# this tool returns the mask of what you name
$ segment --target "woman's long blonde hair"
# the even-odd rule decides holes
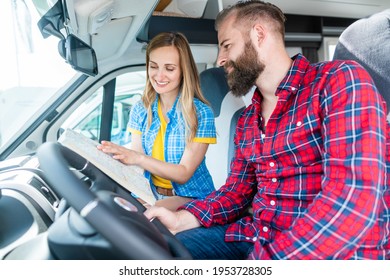
[[[194,97],[209,105],[208,101],[204,97],[201,91],[199,77],[196,65],[187,39],[182,33],[176,32],[164,32],[155,36],[149,43],[146,50],[146,65],[147,77],[149,76],[149,67],[150,53],[154,50],[162,47],[173,46],[178,50],[179,56],[180,66],[182,70],[180,89],[181,94],[179,100],[179,104],[183,115],[186,128],[187,143],[192,141],[195,138],[198,127],[198,122],[195,105],[194,104]],[[146,84],[142,98],[143,103],[148,112],[148,127],[150,127],[152,120],[152,105],[157,95],[149,79],[148,77],[146,83]]]

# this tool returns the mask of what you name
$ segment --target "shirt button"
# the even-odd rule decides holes
[[[252,241],[255,242],[257,241],[257,237],[253,237]]]
[[[265,138],[265,134],[261,134],[261,138],[264,139]]]
[[[274,162],[270,162],[269,165],[270,167],[274,167],[275,165],[275,163]]]
[[[291,90],[294,91],[297,89],[295,87],[291,87]]]
[[[268,230],[269,230],[267,226],[264,226],[263,229],[264,232],[268,232]]]
[[[277,182],[277,179],[276,178],[272,178],[272,182],[275,182],[273,183]]]
[[[271,200],[270,203],[271,206],[273,206],[277,203],[273,200]]]
[[[302,122],[300,121],[298,121],[297,124],[298,127],[302,125]]]

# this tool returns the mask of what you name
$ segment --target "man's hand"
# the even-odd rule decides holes
[[[164,207],[153,206],[145,210],[144,215],[150,220],[157,218],[163,223],[172,234],[175,234],[179,232],[193,228],[200,227],[201,225],[195,216],[189,212],[185,210],[176,211],[174,212],[169,210]]]

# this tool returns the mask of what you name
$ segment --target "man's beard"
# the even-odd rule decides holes
[[[250,41],[245,43],[245,51],[234,61],[229,60],[224,64],[225,69],[232,68],[231,72],[227,74],[228,84],[230,88],[233,95],[239,97],[246,95],[254,85],[259,75],[264,71],[265,65],[258,61],[257,53]]]

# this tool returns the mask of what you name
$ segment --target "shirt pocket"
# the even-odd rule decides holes
[[[165,152],[167,162],[175,163],[175,164],[179,163],[181,159],[185,149],[186,143],[186,136],[185,129],[184,125],[179,125],[181,124],[176,122],[172,122],[168,124],[165,137],[165,146],[166,154]]]
[[[278,155],[279,162],[283,162],[288,166],[305,166],[310,165],[322,159],[323,155],[322,146],[323,148],[322,130],[319,121],[305,116],[304,118],[290,121],[284,125],[282,123],[279,127],[279,133],[275,136],[274,150],[274,154]]]

